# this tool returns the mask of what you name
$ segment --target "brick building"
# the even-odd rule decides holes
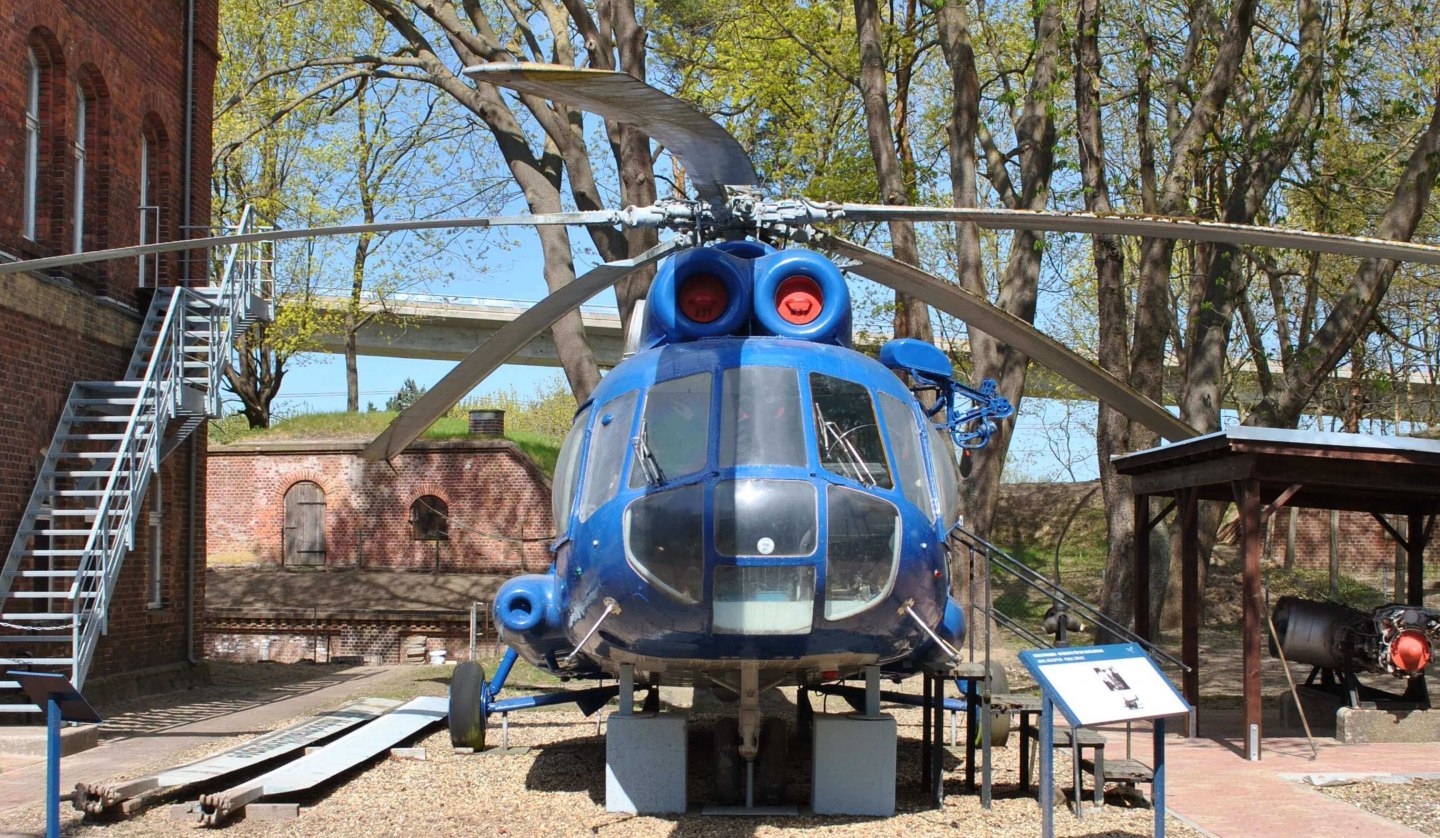
[[[543,573],[550,564],[549,544],[553,539],[549,480],[515,444],[498,438],[416,443],[390,464],[360,459],[363,442],[278,441],[211,446],[208,463],[207,511],[210,588],[207,596],[206,651],[225,659],[291,661],[304,658],[361,657],[378,663],[414,659],[427,648],[457,652],[468,644],[470,604],[491,601],[500,581],[519,572]]]
[[[208,226],[212,93],[217,61],[218,0],[59,0],[0,3],[0,195],[0,261],[32,258],[178,237],[189,224]],[[135,343],[149,289],[204,275],[202,256],[189,264],[177,256],[139,264],[133,259],[39,274],[0,276],[0,391],[6,395],[0,416],[0,538],[9,546],[73,381],[120,379]],[[106,635],[97,647],[87,691],[167,685],[190,676],[201,646],[190,620],[203,593],[203,437],[198,448],[182,448],[166,461],[129,560],[125,561]]]

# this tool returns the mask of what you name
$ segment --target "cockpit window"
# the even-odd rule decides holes
[[[621,469],[630,446],[630,434],[637,396],[634,390],[609,401],[597,410],[598,417],[591,435],[589,457],[586,465],[579,517],[583,522],[600,506],[615,496],[621,480]]]
[[[956,523],[958,515],[959,497],[959,476],[954,457],[954,445],[948,433],[938,428],[931,427],[931,451],[937,486],[937,497],[940,508],[940,518],[943,526],[948,530]]]
[[[867,485],[889,488],[893,485],[871,395],[866,387],[860,384],[818,373],[811,373],[810,382],[817,442],[821,464],[827,471]]]
[[[722,383],[719,464],[721,468],[744,465],[804,466],[806,461],[797,372],[792,369],[769,367],[741,367],[724,370]]]
[[[573,427],[564,440],[557,460],[552,487],[552,509],[555,521],[557,534],[563,534],[568,524],[573,503],[578,474],[579,456],[590,412],[588,407],[576,417]]]
[[[655,384],[647,393],[641,423],[632,445],[632,465],[629,485],[633,488],[664,483],[696,472],[703,468],[707,459],[712,374],[702,373]]]
[[[910,407],[895,397],[882,393],[879,400],[891,449],[895,457],[898,482],[906,499],[920,509],[928,519],[932,513],[928,479],[925,471],[918,425]]]

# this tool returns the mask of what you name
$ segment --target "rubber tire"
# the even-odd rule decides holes
[[[486,683],[484,669],[476,662],[466,661],[457,665],[452,676],[449,691],[449,708],[448,725],[452,746],[459,748],[471,748],[477,753],[485,748],[486,710],[484,692]]]
[[[755,768],[755,801],[757,805],[779,806],[785,802],[787,787],[788,733],[785,720],[777,717],[763,719]]]
[[[744,793],[743,768],[744,762],[739,755],[739,729],[738,720],[732,717],[723,717],[716,722],[713,734],[714,789],[716,801],[719,805],[730,806],[742,804]]]
[[[813,740],[814,710],[810,692],[803,687],[798,690],[797,697],[797,738],[803,742],[809,742]]]
[[[1012,718],[1008,710],[991,710],[991,744],[995,747],[1006,747],[1011,732]],[[997,661],[991,660],[988,667],[992,695],[1009,694],[1008,676],[1003,666]],[[977,730],[974,735],[976,747],[980,747],[982,743],[981,731]]]
[[[645,714],[658,714],[661,708],[660,701],[660,691],[658,685],[650,688],[647,692],[642,704],[641,712]]]

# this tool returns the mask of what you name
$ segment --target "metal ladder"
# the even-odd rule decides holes
[[[238,339],[254,322],[270,319],[270,245],[263,242],[229,245],[206,286],[160,288],[152,299],[122,381],[77,381],[72,387],[0,575],[0,669],[64,672],[77,687],[82,687],[100,637],[106,632],[110,605],[123,561],[131,549],[148,487],[162,460],[208,418],[220,413],[222,374]],[[227,233],[242,234],[263,231],[249,206]],[[37,712],[39,708],[29,703],[0,703],[0,712]],[[0,677],[0,695],[18,695],[18,682]]]

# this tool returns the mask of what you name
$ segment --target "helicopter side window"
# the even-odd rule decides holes
[[[805,466],[806,458],[800,408],[798,372],[792,369],[772,367],[738,367],[724,370],[722,382],[719,463],[721,468],[744,465]]]
[[[893,586],[901,538],[898,510],[891,503],[870,494],[838,486],[828,488],[828,521],[825,617],[830,620],[842,619],[864,611],[889,593]]]
[[[821,464],[826,470],[863,484],[888,489],[893,485],[871,395],[866,387],[860,384],[818,373],[811,373],[810,381],[817,442]]]
[[[658,485],[696,472],[703,468],[707,460],[710,418],[710,399],[713,375],[704,373],[670,380],[654,385],[647,393],[640,428],[633,442],[630,488],[637,488],[647,485]]]
[[[573,504],[578,475],[579,457],[586,428],[590,415],[589,407],[579,413],[564,441],[557,459],[552,487],[552,510],[556,526],[557,535],[563,534],[567,528]]]
[[[909,406],[892,396],[882,393],[879,400],[895,462],[897,477],[904,496],[929,518],[932,512],[928,478],[925,471],[919,433],[920,428]]]
[[[582,521],[588,519],[591,514],[614,496],[620,484],[621,472],[630,443],[630,434],[638,393],[631,391],[610,401],[597,410],[598,419],[590,437],[589,456],[586,464],[579,515]]]
[[[957,522],[959,501],[959,476],[953,453],[954,445],[947,432],[931,426],[931,454],[936,477],[938,499],[942,524],[948,531]]]

